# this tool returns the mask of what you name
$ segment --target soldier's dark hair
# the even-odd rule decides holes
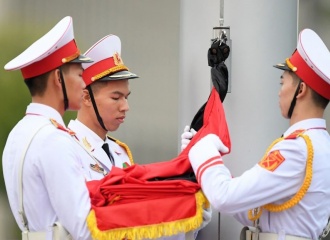
[[[50,71],[35,77],[29,78],[24,81],[28,88],[30,92],[31,96],[43,96],[47,87],[48,79],[50,74],[53,70]],[[61,66],[63,73],[66,73],[69,69],[70,63],[68,63]]]
[[[311,88],[310,88],[312,92],[312,98],[316,106],[321,107],[319,108],[325,109],[327,106],[329,102],[330,101],[319,94]],[[294,83],[298,83],[300,79],[297,75],[291,72],[290,73],[293,77]],[[302,79],[301,81],[303,81]]]
[[[46,89],[48,81],[48,77],[49,77],[51,71],[48,72],[43,74],[35,77],[29,78],[24,81],[28,88],[30,92],[31,96],[42,96],[44,93]]]
[[[316,105],[324,109],[326,108],[329,102],[329,100],[325,98],[312,89],[312,97]]]
[[[104,88],[105,84],[106,86],[108,82],[106,81],[97,81],[93,82],[90,86],[93,92],[93,93],[97,93],[100,89]]]

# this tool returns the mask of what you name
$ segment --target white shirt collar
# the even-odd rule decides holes
[[[77,119],[73,120],[70,120],[68,127],[75,132],[79,140],[81,140],[84,138],[91,144],[92,148],[99,147],[101,147],[104,143],[105,141],[101,138],[93,131]]]
[[[326,123],[325,119],[319,118],[311,118],[313,119],[308,119],[300,121],[296,123],[289,127],[289,129],[282,135],[285,137],[297,130],[302,129],[319,128],[326,128]]]
[[[27,107],[26,111],[26,115],[39,115],[47,118],[56,120],[56,122],[64,126],[65,126],[65,124],[62,117],[58,111],[51,107],[50,106],[38,103],[30,103]]]

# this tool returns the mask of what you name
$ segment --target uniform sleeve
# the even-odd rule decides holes
[[[252,168],[248,170],[238,177],[232,178],[228,169],[223,164],[212,166],[206,169],[201,177],[201,186],[206,196],[214,208],[222,213],[234,215],[269,203],[274,203],[279,204],[291,198],[299,189],[303,182],[305,172],[307,151],[306,150],[306,145],[302,138],[291,140],[284,140],[276,144],[262,160]]]
[[[80,163],[83,159],[80,157],[78,145],[67,133],[58,132],[58,133],[52,135],[52,139],[44,143],[40,148],[41,149],[39,157],[40,161],[38,166],[41,176],[49,195],[50,201],[55,212],[63,226],[70,232],[74,239],[91,239],[89,230],[87,228],[86,219],[91,207],[88,189],[86,185],[82,167]]]

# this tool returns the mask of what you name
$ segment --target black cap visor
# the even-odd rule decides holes
[[[292,71],[288,66],[286,63],[279,63],[281,64],[277,64],[273,66],[273,67],[283,70]]]
[[[92,63],[93,61],[92,59],[83,55],[79,55],[79,56],[71,61],[69,62],[72,63]]]
[[[140,78],[137,75],[128,71],[124,70],[125,71],[121,71],[111,74],[99,79],[99,81],[107,81],[118,80],[129,79]]]

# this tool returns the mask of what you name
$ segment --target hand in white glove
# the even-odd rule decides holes
[[[200,181],[200,174],[204,171],[200,171],[200,167],[206,168],[207,166],[220,161],[222,162],[221,156],[219,152],[224,153],[228,153],[229,149],[225,146],[217,135],[213,134],[208,134],[197,142],[196,143],[190,150],[188,154],[190,162],[195,173],[197,178],[198,182]],[[201,166],[205,163],[206,164],[205,166]]]
[[[205,226],[209,224],[212,218],[212,210],[210,206],[209,208],[203,209],[203,221],[202,225],[200,229],[204,228]]]
[[[211,207],[207,208],[203,208],[203,220],[202,224],[194,233],[194,237],[196,240],[199,231],[205,227],[211,222],[212,216],[212,211]]]
[[[197,132],[193,129],[194,128],[190,129],[190,126],[186,125],[188,126],[185,126],[184,130],[181,136],[181,151],[183,151],[187,146],[190,142],[192,138],[196,133]]]

